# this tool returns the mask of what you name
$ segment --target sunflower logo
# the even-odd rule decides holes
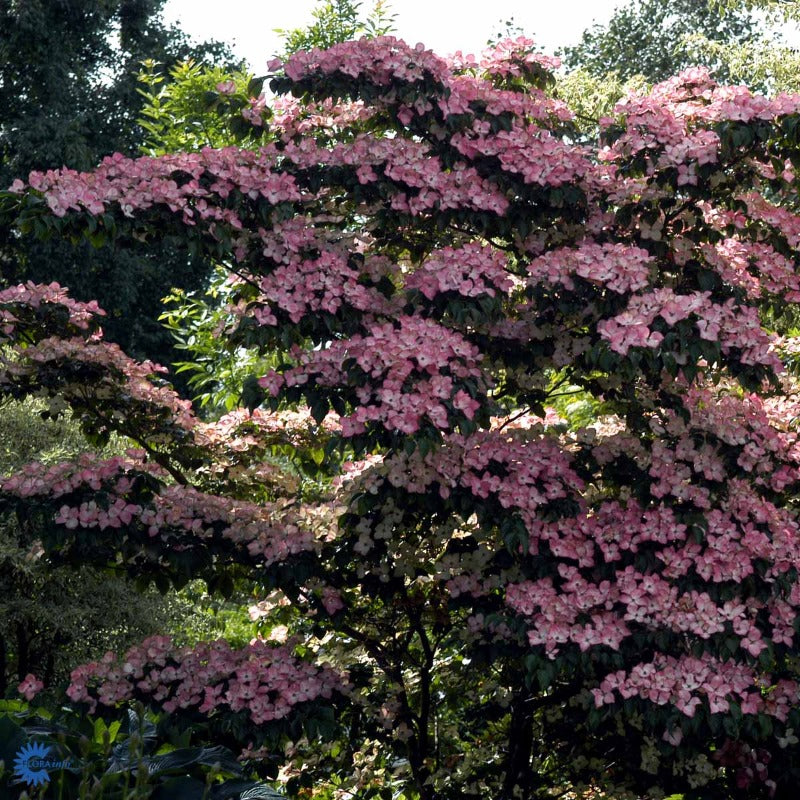
[[[27,783],[31,786],[38,786],[49,782],[49,774],[44,767],[47,763],[46,757],[49,753],[51,748],[42,743],[34,742],[23,746],[18,752],[14,761],[14,774],[19,780]]]

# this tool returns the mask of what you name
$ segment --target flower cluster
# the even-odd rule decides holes
[[[61,382],[57,390],[77,398],[87,395],[87,384],[91,389],[90,395],[114,408],[116,418],[151,416],[167,418],[170,425],[190,431],[196,423],[190,401],[184,400],[170,387],[155,385],[153,376],[167,369],[148,361],[138,362],[130,358],[115,344],[103,341],[96,337],[92,339],[49,337],[31,346],[19,349],[19,362],[9,364],[0,376],[0,383],[24,384],[46,369],[61,372]],[[53,394],[53,386],[47,390]]]
[[[532,435],[524,429],[480,431],[468,437],[458,434],[447,435],[442,446],[432,453],[396,454],[384,460],[382,470],[390,484],[412,493],[423,493],[434,487],[442,498],[447,498],[458,489],[466,490],[478,501],[494,499],[501,508],[517,512],[530,528],[542,507],[555,500],[578,496],[584,485],[571,466],[569,456],[559,446],[554,436]]]
[[[341,429],[335,414],[329,414],[319,425],[314,421],[308,408],[300,408],[294,411],[268,412],[263,409],[255,409],[252,413],[238,408],[213,422],[198,424],[194,431],[196,439],[205,446],[215,448],[219,447],[232,452],[240,452],[272,446],[290,446],[296,449],[317,445],[321,434],[335,432]]]
[[[271,62],[272,69],[282,66],[286,75],[296,83],[319,74],[328,76],[338,74],[352,78],[360,78],[378,86],[389,86],[393,81],[413,83],[428,79],[443,85],[449,75],[446,62],[420,44],[413,48],[392,36],[381,36],[370,39],[363,38],[357,42],[346,42],[334,45],[327,50],[313,49],[294,53],[284,64]]]
[[[187,486],[161,484],[157,492],[139,493],[140,477],[149,476],[160,483],[165,477],[164,469],[143,460],[144,451],[130,451],[129,455],[102,459],[86,453],[76,461],[47,466],[35,463],[26,466],[20,472],[0,480],[0,492],[20,498],[42,497],[63,500],[52,520],[67,530],[106,530],[123,529],[129,533],[140,532],[142,546],[148,538],[161,537],[183,548],[200,546],[204,541],[226,541],[241,547],[251,560],[266,566],[285,560],[293,555],[313,549],[316,536],[313,526],[324,526],[329,520],[314,521],[302,512],[292,512],[279,504],[267,505],[241,501],[202,492]]]
[[[404,138],[378,139],[362,134],[350,142],[338,144],[330,148],[319,147],[310,140],[304,140],[301,144],[288,143],[282,154],[299,168],[310,168],[322,164],[329,166],[345,166],[353,168],[361,184],[377,183],[382,179],[391,183],[397,188],[390,198],[391,208],[415,215],[434,209],[465,208],[481,211],[492,211],[502,216],[508,208],[509,202],[504,193],[480,175],[478,169],[459,161],[449,169],[444,168],[439,157],[432,153],[430,145]]]
[[[98,705],[111,706],[136,698],[155,705],[168,712],[197,711],[209,715],[246,710],[251,721],[258,725],[285,718],[297,705],[321,699],[329,699],[346,688],[345,678],[326,667],[317,667],[296,658],[290,649],[258,640],[237,651],[221,640],[192,647],[176,647],[169,637],[157,635],[131,648],[120,658],[110,651],[100,660],[73,669],[67,694],[73,702],[86,703],[94,714]]]
[[[400,318],[398,327],[388,323],[373,327],[369,334],[335,342],[325,349],[300,354],[300,365],[281,373],[272,371],[260,380],[261,385],[274,397],[285,387],[312,387],[349,388],[358,400],[356,411],[341,420],[343,434],[348,437],[365,431],[368,425],[378,423],[388,430],[409,433],[417,431],[423,421],[443,430],[451,428],[458,417],[472,418],[479,403],[459,386],[460,382],[473,378],[485,391],[486,379],[480,367],[478,350],[460,335],[430,320],[415,316]]]
[[[646,250],[617,243],[611,244],[598,244],[587,242],[575,248],[560,248],[552,250],[532,260],[528,266],[529,280],[531,284],[542,282],[561,285],[568,289],[574,289],[573,275],[599,285],[619,294],[642,290],[648,283],[653,266],[652,258]]]
[[[282,139],[286,141],[309,134],[334,133],[366,121],[373,116],[374,110],[362,102],[335,102],[328,97],[320,103],[302,103],[295,98],[279,97],[273,101],[272,109],[273,115],[270,121],[272,128],[279,131]]]
[[[742,714],[766,714],[785,722],[791,706],[796,706],[800,697],[798,684],[794,681],[782,680],[770,688],[769,694],[763,694],[761,688],[769,686],[769,676],[759,677],[753,669],[737,662],[719,660],[707,655],[699,658],[688,656],[675,657],[659,654],[650,662],[638,664],[628,672],[620,671],[606,677],[599,688],[593,691],[596,706],[614,702],[614,692],[625,698],[638,696],[657,705],[671,704],[688,717],[693,717],[700,706],[705,706],[709,714],[729,712],[732,702],[738,706]]]
[[[725,121],[751,122],[758,120],[770,121],[797,112],[800,108],[800,95],[782,94],[773,99],[754,94],[745,86],[717,86],[705,68],[691,68],[670,79],[654,86],[648,96],[633,95],[620,102],[614,112],[625,116],[626,131],[604,155],[615,160],[645,150],[657,151],[660,145],[665,148],[658,164],[662,167],[672,167],[694,161],[698,164],[715,163],[717,159],[718,136],[710,130],[690,126]],[[607,128],[614,121],[607,118],[603,123]]]
[[[236,229],[242,229],[242,223],[234,211],[220,203],[234,190],[251,199],[262,197],[272,204],[301,199],[293,176],[273,171],[276,162],[274,149],[266,147],[254,152],[243,151],[232,147],[219,150],[205,149],[199,153],[169,155],[131,159],[118,154],[107,157],[95,171],[83,173],[68,169],[30,173],[28,186],[42,193],[53,214],[62,218],[70,210],[85,211],[93,215],[102,215],[113,202],[127,217],[160,204],[175,212],[180,211],[185,222],[190,225],[197,219],[225,223]],[[13,187],[16,192],[23,192],[26,185],[19,181]]]
[[[757,120],[771,120],[775,118],[797,113],[800,108],[800,95],[796,94],[781,93],[773,99],[761,95],[755,94],[745,86],[717,86],[708,93],[707,103],[697,110],[697,116],[708,122],[717,122],[723,120],[734,120],[744,122],[751,122]]]
[[[502,169],[511,173],[521,175],[525,183],[556,187],[580,181],[592,169],[586,153],[565,143],[547,130],[536,125],[516,125],[509,131],[501,131],[493,135],[484,130],[488,125],[476,123],[477,130],[470,134],[458,133],[452,137],[451,144],[463,155],[474,160],[481,157],[496,157]]]
[[[44,683],[36,678],[33,674],[29,673],[17,687],[17,691],[29,702],[33,700],[36,695],[44,689]]]
[[[447,292],[455,292],[466,297],[474,297],[484,294],[493,297],[498,293],[506,293],[514,285],[507,272],[507,259],[502,253],[488,246],[473,243],[460,248],[443,248],[434,252],[414,271],[407,276],[405,284],[406,289],[416,289],[429,300]]]
[[[788,302],[800,302],[800,287],[794,262],[778,252],[771,246],[765,243],[744,241],[729,238],[712,245],[708,244],[703,246],[702,250],[708,264],[714,267],[725,281],[731,285],[743,288],[750,298],[755,299],[766,293],[782,296]]]
[[[603,644],[618,651],[623,640],[640,630],[667,630],[677,634],[688,634],[706,641],[718,634],[736,636],[741,650],[756,658],[767,646],[761,630],[756,623],[756,614],[766,606],[753,600],[716,602],[709,593],[692,590],[682,593],[673,582],[654,573],[644,575],[630,565],[617,573],[615,580],[596,583],[586,580],[575,566],[560,564],[558,585],[550,578],[507,586],[506,597],[508,605],[526,617],[529,627],[528,637],[531,644],[544,646],[547,655],[554,659],[561,645],[571,642],[583,650]],[[797,612],[786,601],[779,601],[768,608],[779,638],[792,644],[792,633],[785,624],[786,617]],[[594,520],[590,517],[582,522],[587,534],[585,542],[570,547],[580,563],[588,560],[583,553],[593,551],[593,539],[603,535],[604,530],[595,530]],[[687,573],[691,565],[684,562],[679,569],[665,570],[664,574],[671,580]],[[741,548],[738,557],[752,559],[761,555]],[[720,542],[711,540],[708,544],[708,552],[720,551]],[[725,579],[740,580],[747,576],[732,572]],[[694,554],[700,563],[700,547],[694,546]],[[678,564],[677,558],[670,566]]]
[[[772,337],[762,329],[757,312],[754,308],[737,304],[733,297],[721,304],[711,302],[709,291],[678,295],[667,287],[632,297],[626,310],[617,316],[599,323],[597,329],[613,351],[625,355],[631,347],[657,348],[664,339],[664,334],[650,328],[656,317],[660,317],[666,324],[672,326],[693,316],[697,319],[695,325],[700,338],[709,341],[719,341],[723,355],[736,348],[741,364],[763,364],[778,371],[782,370],[782,364],[771,350]]]
[[[162,468],[145,461],[143,450],[129,450],[126,456],[117,456],[107,459],[102,459],[91,453],[81,454],[76,461],[64,462],[48,466],[35,462],[26,465],[13,475],[0,479],[0,491],[22,498],[50,496],[56,498],[70,494],[82,486],[97,491],[109,485],[114,485],[117,492],[122,493],[130,489],[130,474],[148,474],[162,479],[167,475]]]
[[[441,113],[447,117],[454,117],[464,115],[472,120],[471,125],[476,132],[481,129],[485,130],[485,125],[476,122],[475,117],[488,115],[488,118],[511,114],[522,123],[536,121],[546,124],[564,122],[572,119],[573,115],[564,102],[553,98],[544,91],[532,86],[524,93],[495,87],[490,81],[467,74],[452,75],[449,85],[449,93],[446,97],[438,99],[436,104]],[[461,60],[466,69],[472,61]]]
[[[724,388],[715,390],[710,387],[698,384],[691,387],[686,393],[685,406],[689,413],[692,427],[712,436],[721,442],[737,448],[736,464],[745,474],[754,476],[758,485],[769,485],[776,491],[781,491],[798,480],[798,466],[800,462],[800,446],[793,425],[800,409],[800,402],[796,395],[766,400],[755,394],[738,396]],[[686,430],[677,419],[671,419],[671,428],[678,434]]]
[[[482,52],[480,61],[476,65],[480,70],[490,76],[513,77],[522,77],[534,64],[549,72],[554,72],[561,64],[560,59],[534,51],[535,43],[533,39],[523,36],[519,36],[513,39],[509,38],[502,39],[494,45],[487,48]]]
[[[314,544],[314,535],[295,514],[288,513],[280,506],[261,505],[208,494],[185,486],[166,486],[147,503],[130,503],[122,496],[111,496],[103,506],[91,499],[76,506],[64,503],[53,520],[69,530],[79,529],[137,527],[151,537],[161,536],[166,540],[174,540],[177,535],[182,548],[198,546],[203,540],[227,540],[241,546],[254,562],[267,566],[285,560],[292,555],[311,550]]]
[[[254,318],[262,325],[278,325],[278,320],[272,309],[281,309],[295,325],[306,315],[324,312],[335,314],[344,306],[363,312],[387,313],[391,308],[383,295],[361,281],[362,273],[350,265],[347,253],[330,249],[322,252],[317,258],[301,260],[280,266],[259,281],[259,289],[264,302],[269,305],[259,306],[254,312]]]
[[[760,194],[756,192],[749,192],[742,195],[739,199],[746,204],[748,216],[752,219],[770,226],[783,236],[790,248],[797,249],[800,245],[800,217],[789,209],[776,206]],[[740,227],[744,225],[745,221],[742,214],[742,218],[735,218]]]
[[[0,333],[6,337],[12,337],[20,325],[27,327],[32,322],[29,318],[49,309],[62,310],[66,313],[69,324],[79,330],[88,331],[98,317],[106,314],[95,301],[84,303],[74,300],[68,296],[66,289],[54,282],[48,285],[35,284],[29,281],[0,291]]]

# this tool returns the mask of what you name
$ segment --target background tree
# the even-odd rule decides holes
[[[765,11],[775,18],[783,18],[787,20],[797,20],[800,16],[800,4],[795,0],[712,0],[712,6],[722,11],[726,11],[742,9],[756,9]]]
[[[659,0],[634,0],[616,11],[607,25],[597,25],[585,31],[579,45],[563,49],[562,54],[567,71],[557,76],[557,92],[575,113],[579,134],[593,140],[598,132],[597,120],[611,113],[616,102],[632,91],[638,91],[691,65],[701,64],[709,67],[717,79],[739,81],[762,91],[773,92],[792,86],[795,55],[769,27],[774,18],[760,19],[741,3],[722,12],[718,4],[693,1],[670,3]]]
[[[745,9],[733,8],[724,15],[703,0],[634,0],[616,10],[606,25],[596,25],[585,31],[578,45],[564,48],[562,55],[565,65],[570,69],[582,68],[595,78],[603,78],[612,72],[623,82],[637,75],[642,75],[652,83],[664,80],[698,61],[687,51],[684,41],[685,36],[699,34],[715,42],[743,44],[752,43],[759,38],[758,26],[754,18]],[[724,64],[712,61],[707,66],[720,68],[718,78],[725,79]]]
[[[231,61],[226,47],[213,43],[192,47],[177,29],[164,27],[159,18],[163,0],[37,0],[23,3],[0,0],[0,185],[5,186],[34,169],[68,168],[87,169],[115,151],[134,155],[143,141],[143,132],[137,123],[144,101],[138,92],[137,76],[142,59],[153,58],[170,66],[185,59]],[[159,326],[160,300],[174,287],[193,288],[202,285],[210,267],[170,247],[168,242],[151,251],[142,247],[134,258],[125,248],[96,249],[88,242],[76,246],[57,242],[41,243],[6,230],[0,232],[0,268],[5,282],[57,280],[70,287],[76,297],[100,298],[108,311],[107,334],[132,352],[170,364],[172,359],[171,337]]]
[[[724,69],[731,81],[756,86],[769,93],[788,92],[796,92],[800,86],[800,54],[796,48],[789,46],[777,36],[771,40],[765,39],[759,42],[737,43],[711,40],[698,33],[685,39],[687,50],[698,63],[710,62],[724,65]]]

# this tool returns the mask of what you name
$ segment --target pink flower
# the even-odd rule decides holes
[[[336,590],[327,586],[322,593],[322,602],[328,614],[332,615],[345,607],[340,593]]]
[[[44,687],[43,682],[39,681],[34,675],[29,673],[17,687],[17,691],[24,696],[26,700],[30,702]]]

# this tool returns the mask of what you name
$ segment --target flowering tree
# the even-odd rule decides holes
[[[0,386],[7,395],[48,397],[54,414],[69,406],[96,440],[115,430],[137,443],[125,457],[25,468],[1,485],[4,506],[45,522],[42,546],[54,559],[114,564],[166,588],[199,576],[223,594],[239,581],[261,591],[266,636],[239,651],[220,641],[187,650],[162,637],[75,670],[67,696],[98,714],[132,698],[166,712],[170,721],[240,745],[265,773],[286,781],[288,793],[390,798],[399,785],[413,798],[536,797],[579,785],[706,798],[789,797],[797,783],[800,692],[796,646],[800,605],[800,531],[794,501],[800,480],[799,399],[782,360],[791,361],[791,346],[761,326],[799,299],[797,185],[800,96],[763,98],[742,87],[718,87],[701,68],[690,70],[618,105],[596,149],[570,143],[571,112],[547,93],[554,64],[524,39],[497,44],[479,60],[458,55],[449,61],[385,36],[297,54],[275,68],[272,87],[293,97],[273,119],[269,145],[135,159],[109,157],[91,174],[60,170],[17,180],[2,202],[7,219],[39,235],[108,237],[127,245],[168,235],[228,266],[238,287],[223,342],[280,354],[279,366],[244,383],[243,409],[206,424],[158,378],[158,366],[135,362],[101,338],[99,308],[72,301],[60,287],[26,285],[0,293],[4,352]],[[592,401],[598,418],[580,428],[551,409],[566,396]],[[256,98],[243,114],[257,128],[267,123]]]

